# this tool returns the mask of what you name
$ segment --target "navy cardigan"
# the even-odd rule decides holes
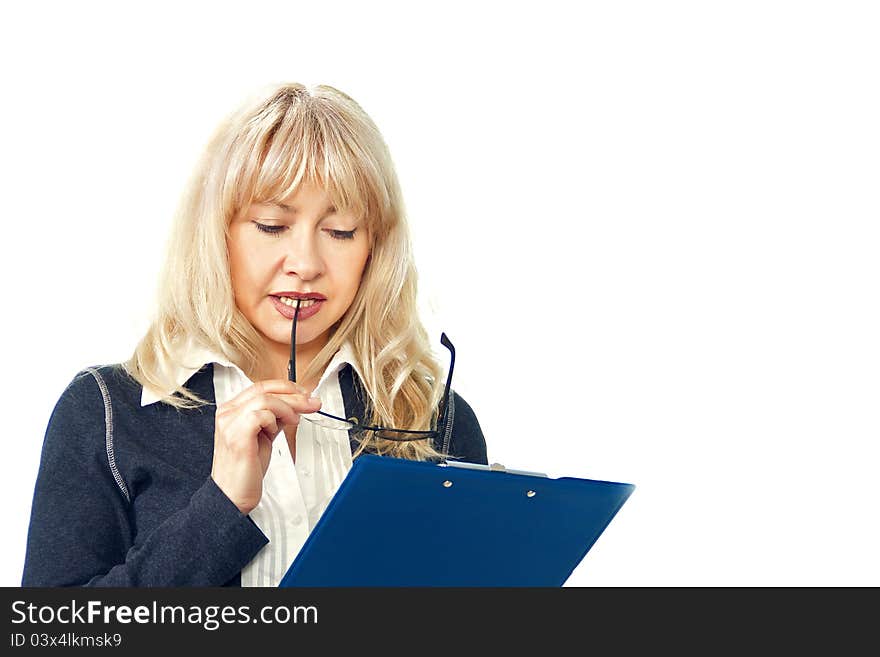
[[[79,372],[57,401],[46,430],[32,504],[22,586],[240,586],[240,571],[269,540],[260,529],[229,500],[210,477],[213,453],[215,403],[212,364],[206,365],[189,379],[186,386],[211,403],[198,409],[182,410],[160,402],[141,407],[142,387],[117,364],[91,368]],[[451,434],[445,440],[449,458],[487,464],[486,445],[480,426],[470,406],[456,392]],[[363,388],[348,364],[338,375],[347,417],[363,417]]]

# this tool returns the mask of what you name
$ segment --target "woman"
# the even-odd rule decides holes
[[[83,369],[62,394],[49,420],[35,489],[22,584],[26,586],[276,586],[349,469],[353,458],[364,452],[421,460],[452,458],[487,464],[485,441],[471,408],[448,388],[416,312],[416,277],[398,182],[386,147],[374,123],[350,97],[332,88],[284,84],[249,103],[223,123],[210,142],[187,189],[173,229],[162,276],[156,318],[127,363]]]

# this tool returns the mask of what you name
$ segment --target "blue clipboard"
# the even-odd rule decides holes
[[[278,587],[445,586],[465,587],[562,586],[636,488],[630,484],[566,477],[550,478],[541,474],[507,470],[498,465],[484,466],[452,462],[440,464],[362,454],[355,462],[282,580]]]

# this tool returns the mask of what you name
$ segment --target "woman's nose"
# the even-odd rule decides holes
[[[295,274],[303,280],[312,280],[323,272],[323,261],[318,250],[316,242],[311,236],[294,236],[294,238],[285,244],[286,252],[284,264],[285,274]]]

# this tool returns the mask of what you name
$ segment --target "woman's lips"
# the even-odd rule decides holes
[[[270,296],[272,301],[279,313],[287,319],[293,320],[296,312],[296,305],[291,306],[284,303],[278,297]],[[298,323],[315,315],[320,309],[325,300],[315,300],[310,306],[304,307],[301,305],[297,319]]]

